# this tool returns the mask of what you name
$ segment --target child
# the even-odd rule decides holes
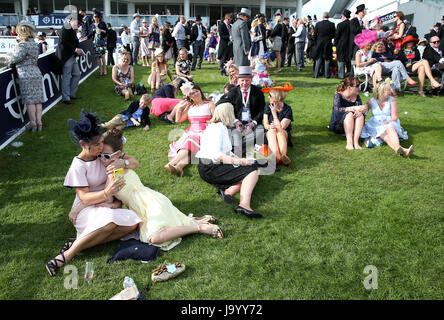
[[[214,30],[212,30],[210,34],[211,34],[208,47],[209,47],[209,64],[211,64],[215,63],[215,57],[217,42],[216,36]]]
[[[257,57],[253,62],[253,77],[252,84],[255,85],[259,85],[262,87],[268,87],[272,85],[273,83],[269,76],[269,67],[270,65],[268,53],[263,53],[265,54],[261,57]]]
[[[175,65],[176,71],[176,77],[183,77],[190,81],[194,80],[193,79],[193,76],[191,74],[191,63],[189,59],[188,61],[188,50],[184,48],[183,48],[179,51],[177,60]]]
[[[134,126],[138,127],[142,125],[142,122],[145,122],[144,130],[146,131],[150,130],[150,125],[151,125],[149,117],[150,112],[150,108],[148,107],[152,100],[152,96],[148,94],[143,94],[140,100],[135,100],[129,105],[128,109],[123,111],[117,115],[112,119],[106,123],[102,123],[101,126],[106,130],[116,129],[121,131],[125,128]]]
[[[169,72],[169,67],[167,62],[165,58],[165,55],[162,48],[157,48],[154,53],[155,59],[152,64],[152,70],[150,75],[148,79],[148,83],[151,87],[151,91],[152,93],[156,91],[165,84],[163,77],[167,74],[171,81],[173,81],[173,78],[170,71]]]

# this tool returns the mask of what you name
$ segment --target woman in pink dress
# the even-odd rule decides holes
[[[97,117],[93,114],[82,111],[80,122],[71,120],[71,138],[80,144],[82,150],[78,156],[73,159],[71,166],[65,178],[64,186],[75,189],[76,195],[69,218],[76,228],[77,234],[76,240],[65,242],[57,256],[46,263],[46,268],[51,276],[55,276],[59,268],[74,258],[76,254],[88,248],[123,238],[137,229],[143,222],[132,210],[120,209],[121,203],[113,200],[113,196],[124,186],[124,182],[118,179],[105,187],[107,176],[107,170],[113,170],[119,168],[129,168],[133,169],[138,167],[138,161],[126,155],[121,159],[114,161],[113,166],[106,169],[100,161],[100,157],[110,155],[102,155],[103,147],[103,138]],[[81,210],[75,210],[81,204],[89,205]]]
[[[213,101],[206,101],[203,92],[197,85],[190,82],[187,82],[181,86],[181,90],[186,98],[177,105],[176,118],[176,122],[183,122],[188,119],[190,123],[190,125],[186,131],[182,135],[180,139],[170,144],[170,151],[167,156],[172,160],[164,166],[168,172],[181,176],[183,175],[183,170],[190,162],[191,153],[196,154],[200,149],[200,139],[202,132],[207,128],[207,122],[211,119],[214,112],[215,106]]]

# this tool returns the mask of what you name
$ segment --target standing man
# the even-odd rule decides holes
[[[305,45],[307,37],[307,30],[305,25],[302,19],[298,19],[297,24],[297,29],[296,31],[293,35],[295,46],[295,61],[299,72],[300,71],[304,68],[305,56],[304,58],[305,50]]]
[[[128,27],[126,25],[122,25],[122,31],[121,35],[122,47],[123,47],[125,51],[129,53],[130,57],[132,57],[131,44],[131,36],[130,36]]]
[[[248,25],[248,21],[251,15],[251,11],[243,7],[238,15],[238,18],[233,25],[232,32],[233,45],[234,63],[239,66],[249,66],[250,62],[248,56],[251,46],[251,42],[249,30]]]
[[[113,56],[114,51],[116,47],[117,38],[117,34],[112,28],[110,23],[107,23],[107,50],[108,54],[107,65],[113,65],[115,64]]]
[[[182,15],[174,28],[172,35],[176,40],[177,51],[178,51],[182,48],[186,48],[186,31],[185,26],[186,20],[185,16]]]
[[[442,24],[439,28],[438,32],[438,36],[440,39],[440,47],[439,47],[442,52],[444,52],[444,15],[442,18]]]
[[[233,17],[232,13],[227,13],[225,16],[224,21],[221,22],[218,27],[218,31],[220,39],[219,40],[218,57],[220,65],[219,66],[222,76],[227,76],[225,69],[225,63],[233,57],[233,52],[232,33],[231,35]]]
[[[132,64],[134,65],[138,65],[138,60],[140,44],[140,40],[139,36],[140,32],[139,23],[141,17],[139,13],[135,13],[133,16],[133,20],[130,25],[130,29],[132,45]]]
[[[349,19],[351,14],[349,10],[345,9],[343,13],[341,18],[342,22],[338,24],[335,36],[334,44],[336,47],[337,56],[338,64],[338,78],[343,79],[345,78],[345,69],[347,69],[347,73],[351,74],[352,70],[351,68],[351,64],[353,49],[353,42],[350,36],[350,30],[351,28]]]
[[[193,26],[191,32],[191,40],[193,48],[193,55],[192,70],[195,70],[197,59],[199,55],[199,60],[198,69],[200,69],[203,61],[205,48],[205,42],[207,35],[206,28],[202,24],[202,20],[199,14],[196,18],[196,22]]]
[[[289,38],[289,27],[290,29],[289,22],[289,17],[285,17],[283,18],[282,31],[282,41],[281,52],[282,62],[282,66],[285,66],[285,62],[287,57],[287,50]]]
[[[81,21],[82,27],[81,40],[92,39],[94,36],[94,22],[92,16],[87,15],[84,9],[79,9],[79,13],[81,20],[79,20],[79,24]]]
[[[358,49],[359,49],[355,43],[354,44],[354,39],[357,34],[362,33],[362,30],[366,27],[365,24],[364,20],[363,20],[366,14],[366,11],[365,4],[362,4],[357,6],[355,14],[357,15],[356,17],[350,20],[350,36],[352,40],[353,44],[352,60],[356,59],[355,58],[355,55]]]
[[[297,27],[298,19],[293,19],[293,20],[290,27],[289,28],[289,38],[287,52],[287,66],[291,68],[291,61],[294,55],[295,64],[297,65],[297,61],[295,53],[295,37],[293,36],[296,32],[297,31]]]
[[[330,67],[330,60],[331,62],[333,52],[332,47],[332,41],[335,36],[335,24],[329,21],[329,16],[328,12],[323,12],[323,20],[315,24],[314,37],[316,44],[315,54],[316,60],[316,64],[313,78],[318,78],[320,68],[323,62],[324,64],[324,74],[325,78],[331,78]]]
[[[71,16],[70,20],[63,25],[56,54],[60,61],[60,63],[55,73],[60,73],[62,70],[62,78],[61,82],[62,92],[62,102],[65,104],[73,104],[72,100],[77,99],[76,95],[81,74],[78,62],[76,58],[85,54],[83,50],[79,48],[79,42],[77,35],[78,24],[82,18],[77,15],[77,13]]]

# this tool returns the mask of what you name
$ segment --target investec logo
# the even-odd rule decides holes
[[[62,18],[53,16],[46,16],[42,18],[42,22],[47,25],[61,25],[65,23],[66,18]]]

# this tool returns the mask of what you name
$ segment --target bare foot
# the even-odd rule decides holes
[[[354,148],[358,150],[362,150],[362,148],[359,144],[359,143],[355,144],[354,143]]]
[[[346,148],[348,150],[354,150],[354,146],[352,145],[347,145]]]

